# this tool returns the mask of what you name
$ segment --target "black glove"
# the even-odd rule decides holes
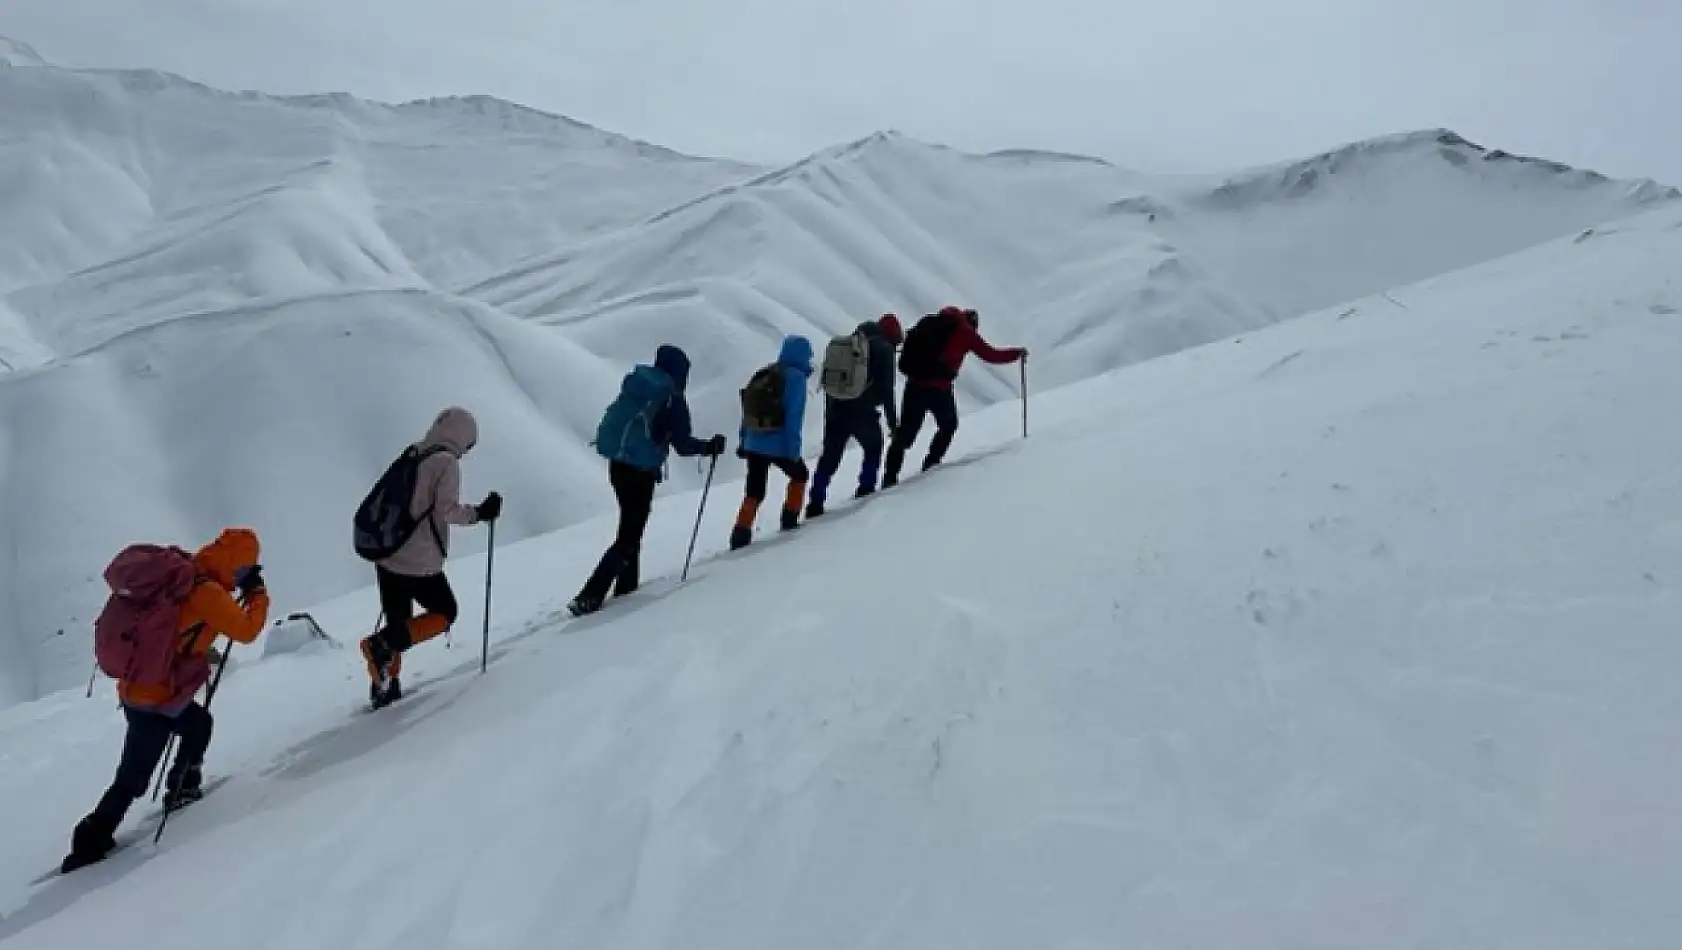
[[[726,450],[728,446],[728,441],[725,435],[721,434],[715,434],[706,444],[705,454],[710,457],[717,457],[722,455]]]
[[[486,497],[476,508],[476,516],[479,521],[493,521],[499,518],[502,508],[503,500],[499,493],[492,491]]]
[[[265,588],[264,580],[261,574],[261,565],[253,565],[236,572],[235,579],[236,590],[242,598],[248,598],[254,593]]]

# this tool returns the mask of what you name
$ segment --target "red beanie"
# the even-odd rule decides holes
[[[895,313],[884,313],[877,323],[888,339],[896,346],[902,343],[904,335],[902,326]]]

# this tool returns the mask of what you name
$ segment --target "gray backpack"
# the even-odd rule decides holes
[[[823,392],[837,400],[852,400],[861,397],[868,389],[870,353],[869,342],[861,333],[855,333],[835,337],[827,344],[821,370],[820,382]]]

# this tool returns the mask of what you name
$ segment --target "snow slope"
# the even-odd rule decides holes
[[[430,643],[410,656],[411,697],[376,716],[351,712],[362,689],[352,650],[319,645],[265,660],[247,651],[225,684],[210,769],[233,780],[171,824],[160,848],[145,843],[81,874],[31,886],[106,780],[120,734],[110,702],[65,694],[0,712],[0,805],[9,860],[0,865],[0,944],[17,950],[130,942],[138,920],[155,944],[177,948],[840,947],[1464,948],[1670,948],[1682,942],[1673,889],[1682,867],[1674,617],[1682,562],[1682,447],[1659,435],[1682,390],[1682,211],[1671,209],[1072,386],[1035,402],[1033,437],[1017,440],[1014,406],[974,415],[948,468],[736,555],[721,555],[734,490],[715,488],[696,573],[585,621],[561,622],[558,607],[609,536],[602,519],[500,553],[490,673],[477,676],[478,558],[451,564],[466,607],[455,651]],[[649,573],[676,571],[693,512],[690,495],[661,500],[645,557]],[[364,591],[315,611],[347,645],[376,613]]]
[[[587,440],[621,373],[663,341],[684,344],[697,364],[690,391],[702,432],[735,430],[737,388],[789,330],[825,336],[889,308],[911,316],[955,299],[981,306],[992,339],[1033,345],[1035,388],[1070,382],[1561,235],[1674,197],[1673,190],[1499,157],[1435,132],[1359,144],[1303,164],[1239,173],[1228,180],[1146,178],[1093,159],[1020,150],[976,157],[882,133],[777,170],[682,155],[505,102],[476,96],[387,105],[336,95],[285,97],[218,91],[163,72],[60,69],[9,43],[0,87],[0,532],[8,541],[0,584],[0,705],[76,684],[85,673],[88,621],[104,597],[97,573],[119,545],[141,537],[193,543],[232,521],[258,527],[283,604],[309,603],[354,589],[369,575],[344,542],[348,513],[381,466],[446,403],[470,405],[485,433],[465,478],[473,498],[494,487],[510,497],[504,539],[524,538],[593,516],[612,506]],[[1016,397],[1015,372],[972,365],[960,384],[966,409]],[[670,489],[698,486],[695,467],[676,465]],[[815,453],[818,412],[807,420]]]

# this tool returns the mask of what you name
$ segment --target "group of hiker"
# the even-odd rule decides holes
[[[741,391],[742,416],[737,453],[747,464],[745,492],[728,540],[732,550],[749,546],[772,467],[789,480],[779,516],[783,531],[824,514],[829,489],[849,442],[857,440],[863,452],[855,498],[893,486],[928,414],[938,426],[922,466],[925,471],[941,463],[959,424],[953,382],[969,353],[996,365],[1024,360],[1026,348],[995,349],[980,336],[978,312],[950,306],[919,320],[908,334],[892,312],[829,341],[819,367],[810,340],[797,334],[784,338],[777,360],[755,372]],[[104,572],[111,593],[93,628],[96,665],[115,680],[127,728],[115,778],[97,804],[74,828],[64,873],[104,859],[116,846],[115,832],[176,741],[178,750],[164,777],[164,815],[203,797],[202,767],[214,725],[209,709],[227,659],[213,648],[219,635],[239,644],[254,643],[267,622],[269,605],[257,534],[247,527],[230,527],[195,554],[170,546],[134,544],[121,551]],[[502,498],[493,490],[477,505],[460,501],[461,461],[478,442],[478,425],[468,409],[450,406],[438,414],[421,440],[406,447],[365,496],[353,520],[353,548],[374,566],[383,617],[358,645],[368,673],[370,706],[377,709],[400,698],[403,654],[452,628],[459,611],[444,569],[452,527],[492,523],[501,516]],[[724,434],[696,439],[685,394],[691,361],[679,347],[659,346],[652,364],[632,368],[598,426],[594,447],[605,459],[620,513],[615,538],[568,607],[573,616],[587,615],[639,587],[642,538],[669,453],[717,460],[729,445]],[[824,398],[823,446],[814,476],[806,469],[802,441],[808,382],[816,372]],[[906,390],[896,412],[894,377],[895,350]]]
[[[777,468],[788,480],[778,519],[782,531],[798,528],[802,513],[809,519],[824,515],[830,486],[850,441],[858,441],[863,453],[855,499],[883,489],[897,485],[907,451],[916,441],[926,416],[933,414],[937,428],[922,466],[925,471],[942,462],[959,425],[953,384],[966,357],[972,353],[990,364],[1010,364],[1027,358],[1026,348],[994,348],[980,335],[978,311],[948,306],[919,320],[907,334],[895,313],[887,313],[829,341],[819,368],[810,339],[796,334],[784,337],[777,360],[755,371],[741,391],[742,416],[737,453],[747,465],[744,495],[730,533],[729,547],[736,551],[751,544],[759,510],[767,495],[770,469]],[[594,446],[609,462],[609,478],[620,507],[616,536],[568,608],[575,618],[599,611],[610,594],[623,597],[638,588],[641,545],[655,490],[670,452],[716,459],[729,445],[724,434],[696,440],[684,394],[691,362],[681,349],[668,345],[658,349],[653,365],[639,365],[629,372],[599,425]],[[822,449],[814,476],[803,458],[803,434],[808,382],[816,371],[825,402]],[[896,349],[899,371],[906,379],[902,406],[896,411],[894,372]],[[885,412],[888,428],[885,468],[881,421]]]

